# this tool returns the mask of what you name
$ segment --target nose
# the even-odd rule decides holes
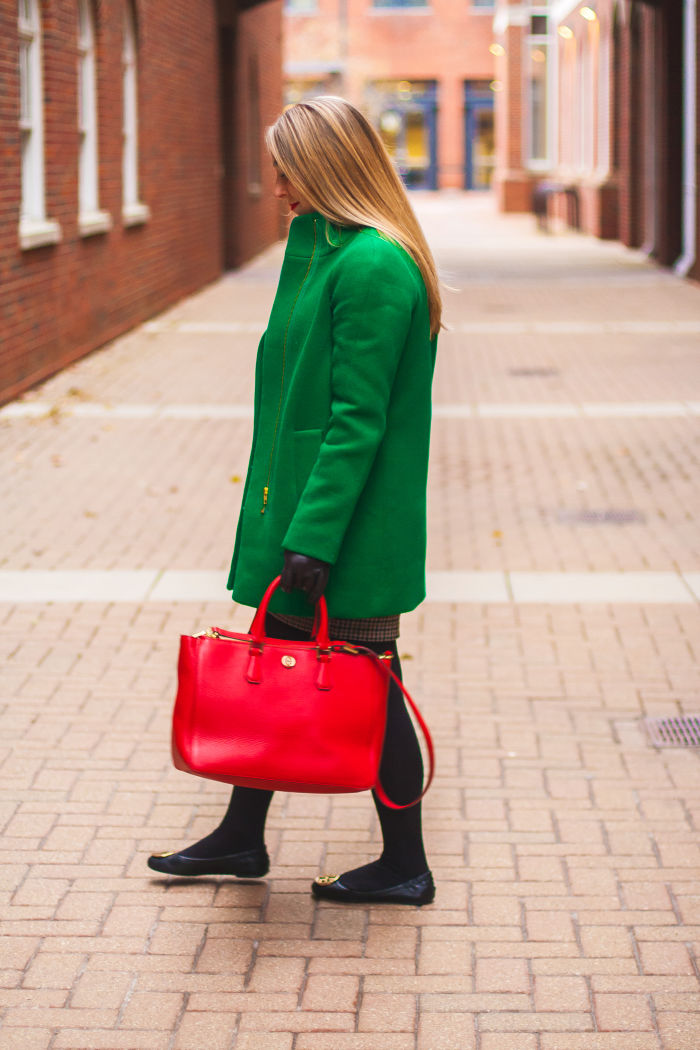
[[[287,195],[287,190],[283,180],[278,173],[275,175],[274,196],[279,199],[284,199]]]

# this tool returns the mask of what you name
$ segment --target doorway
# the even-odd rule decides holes
[[[432,81],[376,81],[367,86],[370,119],[377,129],[406,187],[410,189],[437,189],[436,83]]]
[[[495,161],[495,147],[493,95],[488,82],[466,81],[464,99],[465,113],[465,187],[470,190],[487,190],[491,188]]]

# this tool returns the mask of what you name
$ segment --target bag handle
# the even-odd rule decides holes
[[[277,576],[267,588],[262,598],[251,625],[249,633],[256,644],[262,645],[266,638],[265,629],[265,620],[270,600],[281,581],[281,576]],[[325,597],[321,596],[317,603],[311,639],[317,642],[320,649],[330,649],[328,612]]]
[[[333,651],[357,653],[369,656],[382,671],[388,675],[400,689],[412,712],[420,728],[425,742],[429,763],[428,775],[421,792],[413,801],[405,804],[399,804],[392,801],[386,794],[378,775],[374,790],[381,802],[388,807],[395,810],[400,810],[410,808],[420,802],[427,792],[434,777],[435,761],[433,740],[429,729],[417,705],[399,677],[391,669],[384,658],[377,655],[372,649],[358,645],[348,644],[344,645],[332,646]]]

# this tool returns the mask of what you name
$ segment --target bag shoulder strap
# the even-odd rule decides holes
[[[429,763],[428,775],[421,792],[413,801],[405,804],[399,804],[392,801],[387,795],[378,777],[374,789],[381,802],[388,807],[395,810],[400,810],[410,808],[422,800],[431,785],[434,775],[435,762],[433,741],[428,727],[417,705],[399,677],[392,671],[386,662],[371,649],[359,645],[349,644],[337,647],[338,651],[355,652],[369,656],[382,671],[394,681],[401,691],[411,710],[420,728],[425,742]],[[331,644],[332,649],[337,648]]]

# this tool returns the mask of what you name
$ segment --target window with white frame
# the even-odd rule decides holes
[[[548,34],[548,19],[546,14],[532,14],[530,18],[530,32],[526,40],[525,70],[527,110],[527,156],[529,165],[533,167],[543,167],[549,163],[548,100],[549,39]]]
[[[20,0],[18,8],[21,166],[21,197],[19,230],[20,244],[23,249],[57,242],[60,238],[60,227],[46,218],[44,155],[43,98],[40,9],[38,0]]]
[[[560,40],[558,61],[559,75],[559,140],[558,163],[569,171],[573,170],[576,165],[578,117],[577,96],[577,44],[573,33],[568,26],[559,29]]]
[[[134,18],[131,3],[125,4],[122,60],[123,76],[123,203],[126,206],[138,202],[138,152],[137,129],[137,90],[136,45]]]
[[[125,0],[124,9],[122,63],[122,218],[125,225],[130,226],[145,222],[151,216],[148,207],[140,202],[139,195],[138,109],[138,51],[135,10],[131,0]]]
[[[610,51],[610,39],[607,33],[599,35],[598,95],[597,132],[597,174],[601,178],[609,174],[610,164],[610,86],[611,74]]]
[[[594,111],[594,105],[593,50],[589,36],[585,34],[581,41],[579,55],[579,141],[578,166],[583,173],[592,171],[594,164]]]
[[[78,118],[79,140],[79,212],[82,217],[98,211],[97,114],[97,102],[94,17],[91,0],[78,0]]]

